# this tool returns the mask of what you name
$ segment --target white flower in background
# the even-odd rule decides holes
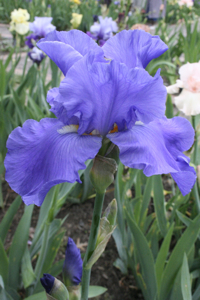
[[[11,12],[11,18],[10,27],[10,31],[15,31],[20,34],[22,35],[26,34],[29,30],[29,22],[26,22],[29,20],[30,16],[27,10],[19,8],[17,11],[17,9],[13,9],[15,10]]]
[[[181,88],[182,90],[179,96],[174,97],[174,102],[178,109],[183,112],[187,115],[195,115],[200,114],[200,62],[197,63],[188,63],[184,65],[179,69],[180,79],[181,80],[177,80],[176,84],[167,87],[167,92],[170,94],[174,94],[178,93]]]
[[[192,0],[178,0],[179,7],[180,6],[186,5],[188,7],[192,7],[194,4]]]

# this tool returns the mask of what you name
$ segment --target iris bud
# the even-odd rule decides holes
[[[80,251],[77,247],[73,240],[69,236],[66,249],[64,265],[63,266],[63,276],[64,282],[67,287],[77,286],[81,282],[82,274],[82,261]]]
[[[47,300],[69,300],[69,294],[67,289],[63,283],[59,280],[49,274],[43,274],[43,278],[40,279],[41,283],[43,286],[46,292],[47,298]]]
[[[102,194],[103,193],[104,193],[107,187],[112,183],[114,179],[114,175],[117,169],[117,165],[115,160],[110,158],[102,157],[104,156],[97,155],[94,160],[92,168],[90,172],[90,178],[93,185],[97,192]]]

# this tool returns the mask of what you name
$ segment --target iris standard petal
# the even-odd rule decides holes
[[[26,205],[32,204],[41,205],[47,193],[52,186],[66,181],[71,182],[81,182],[78,174],[78,170],[86,168],[84,163],[87,159],[94,158],[101,146],[101,138],[92,136],[79,136],[76,132],[68,133],[64,133],[68,131],[61,128],[65,125],[56,119],[45,118],[38,122],[34,120],[27,120],[22,127],[17,127],[10,135],[7,142],[8,152],[5,159],[6,179],[13,190],[20,194]]]
[[[151,60],[158,57],[165,52],[168,48],[166,44],[161,40],[159,36],[154,36],[142,30],[123,30],[107,41],[102,48],[106,57],[115,60],[119,62],[124,63],[130,68],[141,67],[145,68]]]
[[[104,61],[104,55],[102,49],[86,34],[78,30],[72,30],[67,32],[63,31],[59,32],[58,31],[54,31],[48,34],[45,38],[40,40],[36,45],[47,54],[57,65],[60,68],[65,76],[67,72],[72,65],[79,60],[84,56],[91,50],[95,51],[97,61]]]
[[[81,282],[82,274],[82,268],[83,262],[82,262],[80,250],[78,249],[74,241],[69,236],[68,241],[65,255],[65,259],[63,267],[63,274],[65,283],[67,282],[69,286],[77,285]]]
[[[194,138],[194,131],[190,123],[185,119],[180,117],[169,119],[164,118],[150,123],[147,125],[136,125],[130,130],[107,135],[110,140],[119,147],[120,153],[120,159],[123,164],[132,168],[143,169],[144,174],[148,176],[165,173],[171,173],[178,185],[183,195],[189,193],[194,183],[196,178],[194,169],[189,166],[189,158],[185,156],[182,152],[188,150],[192,145]]]
[[[143,68],[130,69],[123,64],[113,61],[107,64],[103,63],[95,62],[95,55],[90,53],[74,65],[68,72],[66,76],[60,85],[60,95],[57,96],[56,101],[63,104],[62,114],[57,115],[62,122],[66,121],[66,114],[69,118],[78,113],[80,114],[79,133],[89,132],[96,129],[103,135],[107,134],[111,129],[115,122],[120,130],[124,129],[125,125],[128,126],[133,122],[139,120],[145,123],[164,116],[166,95],[166,89],[163,84],[163,81],[158,71],[155,77],[151,77]]]

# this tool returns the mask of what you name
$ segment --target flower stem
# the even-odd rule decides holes
[[[193,155],[191,160],[195,165],[197,164],[196,161],[197,154],[198,148],[198,142],[197,138],[198,140],[196,129],[195,116],[192,116],[192,124],[195,131],[194,149]],[[200,213],[200,204],[199,191],[197,179],[196,181],[193,188],[193,193],[196,204],[197,212]]]
[[[45,258],[47,252],[48,242],[49,231],[50,223],[48,222],[45,223],[44,231],[44,235],[41,249],[40,253],[35,269],[36,283],[35,281],[34,291],[35,289],[36,288],[40,278],[42,270],[44,264]]]
[[[98,193],[97,191],[96,195],[94,207],[92,222],[91,228],[88,245],[84,259],[83,264],[82,286],[81,300],[88,300],[88,295],[90,280],[91,269],[86,268],[86,265],[93,252],[95,249],[98,233],[100,221],[102,210],[105,193]]]
[[[192,125],[195,131],[194,144],[194,150],[192,160],[192,161],[196,166],[196,160],[198,148],[198,139],[196,129],[195,116],[192,116]]]

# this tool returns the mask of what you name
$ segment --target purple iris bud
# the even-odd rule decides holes
[[[116,5],[119,5],[121,3],[118,1],[114,1],[115,6]]]
[[[42,285],[48,294],[49,294],[53,287],[55,280],[55,279],[52,275],[48,274],[43,274],[43,277],[41,278],[40,279]]]
[[[81,282],[82,274],[82,265],[83,263],[81,257],[80,251],[77,247],[73,240],[69,236],[68,241],[65,255],[65,259],[63,267],[63,275],[66,286],[72,286],[77,285]]]
[[[33,51],[28,52],[28,56],[29,56],[31,60],[39,65],[41,63],[45,56],[41,50],[36,47],[35,47],[31,50]]]
[[[111,37],[113,36],[113,32],[117,32],[118,31],[118,27],[116,22],[111,19],[113,18],[109,17],[104,18],[101,16],[98,17],[99,21],[100,22],[95,22],[90,28],[91,35],[90,36],[95,40],[99,42],[101,40],[101,43],[98,43],[102,45],[104,44],[102,41],[106,41]]]
[[[38,41],[40,38],[40,36],[34,34],[30,34],[30,35],[26,37],[25,45],[26,44],[31,50],[34,46],[33,41]]]
[[[55,30],[56,27],[53,25],[51,23],[53,19],[54,18],[48,17],[35,17],[35,18],[34,22],[30,23],[29,24],[29,28],[33,33],[41,38],[44,37],[50,32],[54,30]]]
[[[61,70],[65,77],[58,88],[51,89],[47,95],[47,100],[56,118],[45,118],[38,122],[34,120],[27,120],[22,127],[17,127],[10,135],[7,142],[8,151],[5,160],[6,178],[12,189],[21,195],[24,202],[28,205],[33,203],[39,206],[43,203],[45,196],[52,186],[65,182],[81,182],[78,171],[85,168],[85,162],[95,157],[102,146],[102,142],[105,137],[119,149],[119,157],[122,163],[131,168],[142,169],[146,176],[170,173],[184,196],[189,193],[196,179],[194,168],[189,165],[189,158],[182,153],[186,151],[192,146],[194,139],[194,131],[189,121],[179,116],[168,120],[165,116],[166,89],[158,69],[154,77],[150,76],[145,69],[149,62],[162,54],[168,49],[158,36],[153,36],[141,30],[124,30],[107,40],[102,48],[89,36],[78,30],[73,30],[68,32],[51,31],[44,39],[41,39],[36,45],[49,56]]]
[[[98,16],[97,15],[93,15],[93,19],[95,23],[96,22],[98,21]]]

